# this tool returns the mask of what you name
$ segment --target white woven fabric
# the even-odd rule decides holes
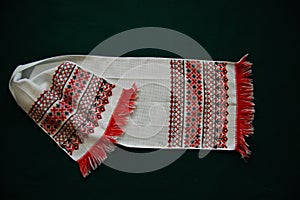
[[[84,176],[88,175],[95,168],[106,158],[106,152],[111,152],[115,147],[111,142],[115,142],[117,138],[123,135],[123,127],[126,123],[128,117],[133,110],[134,102],[136,94],[136,89],[134,85],[129,89],[125,89],[115,84],[110,83],[105,79],[90,72],[85,68],[81,67],[75,63],[65,60],[61,62],[53,64],[50,59],[47,61],[20,66],[14,72],[9,84],[10,89],[17,102],[23,109],[57,144],[62,149],[73,159],[78,162],[81,171]],[[49,65],[45,64],[49,61]]]
[[[233,62],[221,62],[180,59],[156,58],[119,58],[95,56],[61,56],[47,59],[26,65],[20,66],[14,74],[10,84],[11,91],[20,106],[27,112],[34,101],[44,89],[48,88],[54,69],[63,62],[67,61],[71,61],[82,66],[87,70],[125,88],[131,87],[132,83],[136,83],[138,90],[138,98],[135,111],[131,116],[125,128],[125,132],[124,136],[118,139],[118,143],[122,145],[131,147],[154,148],[187,148],[231,150],[235,149],[236,100],[235,79],[235,71]],[[183,85],[181,104],[181,112],[175,118],[181,117],[183,119],[177,121],[175,125],[170,125],[170,99],[172,87],[181,87]],[[15,83],[19,77],[18,71],[35,66],[30,72],[32,77],[38,77],[42,80],[35,79],[38,85],[28,87],[28,83],[22,83],[22,88]],[[201,79],[200,84],[196,83],[196,90],[189,89],[192,85],[188,83],[187,73],[187,63],[194,63],[198,68]],[[193,96],[198,90],[201,90],[201,105],[194,105],[193,109],[199,110],[198,117],[195,122],[191,121],[193,118],[188,116],[188,98]],[[219,102],[220,95],[225,95],[220,75],[218,72],[220,63],[225,65],[228,89],[226,92],[228,96],[225,102]],[[180,62],[180,70],[184,70],[177,74],[183,81],[180,86],[179,83],[172,86],[172,64],[169,62]],[[226,146],[219,145],[223,127],[225,120],[229,122],[226,125]],[[205,98],[212,101],[211,113],[205,113]],[[181,141],[176,141],[171,144],[170,139],[174,127],[178,126],[181,130],[175,131],[175,139]],[[220,107],[224,106],[228,103],[226,108],[227,116],[221,116]],[[219,93],[207,94],[204,91],[215,91],[217,86]],[[199,130],[194,130],[188,129],[188,126],[198,126]],[[205,74],[205,71],[209,72],[209,70],[216,74]],[[204,121],[212,116],[212,122]],[[197,99],[191,103],[197,103],[199,96],[195,95]],[[216,105],[213,102],[220,103],[225,105]],[[42,79],[48,80],[46,85]],[[25,90],[28,95],[22,95]],[[210,86],[206,81],[211,81]],[[175,77],[174,82],[179,81]],[[209,88],[205,88],[205,82]],[[180,97],[176,96],[175,100]],[[211,76],[209,79],[205,77]]]
[[[156,58],[141,57],[135,58],[69,55],[55,57],[19,66],[13,74],[9,83],[10,90],[20,107],[70,156],[78,163],[83,176],[87,176],[95,168],[107,157],[106,152],[111,152],[115,146],[111,143],[117,143],[124,146],[139,148],[201,149],[228,150],[237,150],[244,158],[251,154],[247,147],[244,137],[253,133],[252,121],[254,116],[253,89],[250,77],[251,71],[251,63],[247,62],[245,55],[239,62],[211,61],[184,59]]]

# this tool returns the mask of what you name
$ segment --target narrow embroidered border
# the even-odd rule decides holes
[[[212,61],[203,61],[204,100],[203,126],[203,133],[202,140],[203,138],[202,148],[210,149],[215,148],[227,148],[226,143],[228,139],[226,135],[228,131],[226,123],[228,123],[227,119],[228,111],[227,113],[228,104],[227,100],[228,98],[228,94],[227,92],[229,88],[227,84],[228,80],[226,75],[227,73],[226,67],[226,63],[220,63]]]
[[[171,147],[182,147],[183,143],[182,139],[184,130],[184,107],[185,101],[184,103],[185,95],[185,79],[184,60],[170,60],[171,76],[170,78],[171,80],[170,109],[169,128],[168,142],[168,146]]]
[[[185,115],[185,124],[184,143],[184,147],[197,148],[201,147],[202,125],[203,100],[203,92],[202,65],[201,61],[190,60],[192,61],[187,60],[185,65],[186,75],[186,90]]]

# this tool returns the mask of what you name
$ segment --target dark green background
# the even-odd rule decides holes
[[[1,93],[1,141],[0,145],[1,163],[1,199],[105,199],[148,198],[157,199],[161,198],[172,199],[284,199],[296,195],[299,183],[299,131],[291,126],[299,124],[299,108],[297,104],[298,99],[290,96],[299,92],[297,76],[299,76],[298,64],[299,52],[298,28],[299,24],[299,11],[295,3],[288,1],[218,1],[214,0],[196,1],[119,1],[65,1],[26,1],[22,2],[12,1],[8,3],[1,2],[0,18],[1,22],[1,77],[0,81]],[[8,79],[16,66],[52,56],[66,54],[87,54],[100,42],[113,35],[129,29],[148,26],[163,27],[179,31],[191,37],[201,44],[214,59],[236,61],[245,53],[250,53],[250,59],[254,64],[253,69],[255,89],[256,116],[254,121],[255,135],[248,140],[253,152],[250,160],[246,164],[236,152],[212,152],[202,160],[197,159],[197,151],[188,151],[179,159],[168,167],[154,172],[142,174],[130,174],[117,171],[103,165],[86,179],[82,178],[77,167],[34,123],[16,104],[8,90]],[[169,56],[168,52],[147,50],[130,53],[134,56]]]

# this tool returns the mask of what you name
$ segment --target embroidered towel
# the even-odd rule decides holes
[[[98,123],[104,123],[104,129],[94,129],[95,133],[89,134],[89,138],[98,134],[110,135],[106,123],[111,117],[112,111],[108,112],[106,107],[117,110],[117,104],[123,107],[123,103],[117,103],[121,95],[121,88],[128,88],[135,84],[132,89],[126,90],[125,106],[130,108],[126,115],[133,110],[133,101],[136,97],[136,90],[138,90],[138,98],[135,102],[136,108],[128,119],[127,124],[122,120],[122,128],[118,128],[117,138],[113,137],[113,142],[129,147],[142,148],[171,148],[227,150],[237,150],[244,158],[251,154],[247,147],[244,137],[253,133],[252,121],[254,113],[253,94],[253,86],[250,79],[251,63],[247,62],[245,56],[238,62],[196,60],[190,59],[113,57],[91,56],[60,56],[36,62],[17,68],[17,72],[24,71],[22,76],[15,72],[11,80],[10,87],[13,94],[19,104],[31,117],[36,117],[32,113],[34,108],[44,104],[38,96],[43,92],[42,88],[52,94],[54,89],[63,93],[69,98],[70,94],[62,91],[63,87],[57,89],[49,84],[52,75],[52,85],[56,80],[57,73],[53,72],[56,67],[68,60],[71,65],[80,66],[89,74],[95,74],[95,77],[104,77],[109,89],[113,88],[112,96],[108,97],[109,103],[103,107],[106,111],[101,115],[103,119],[98,119]],[[95,95],[87,95],[87,100],[78,105],[90,105],[93,99],[98,99]],[[23,80],[26,76],[37,83],[29,89]],[[30,89],[30,97],[17,97]],[[85,167],[82,171],[85,176],[90,170],[86,165],[80,165]],[[60,74],[62,79],[67,80],[68,72]],[[35,66],[33,70],[22,70],[29,67]],[[91,168],[95,167],[94,163],[101,163],[93,160]],[[49,109],[43,109],[44,113],[49,114]],[[77,155],[77,149],[75,149],[72,156]],[[67,135],[71,134],[70,130],[66,130]],[[86,139],[80,144],[85,146]],[[50,120],[50,126],[55,126]],[[107,156],[100,156],[101,160]],[[82,133],[77,131],[77,136]],[[80,156],[76,156],[77,161]],[[32,100],[27,102],[28,98]],[[45,130],[50,134],[49,130]]]
[[[57,67],[43,70],[42,67],[30,64],[17,68],[13,75],[10,85],[11,91],[17,102],[23,109],[57,144],[64,151],[79,164],[80,170],[83,176],[86,176],[102,162],[107,157],[106,152],[111,152],[115,146],[111,143],[115,143],[117,138],[123,134],[122,128],[125,124],[128,116],[134,109],[134,103],[136,96],[136,88],[134,84],[129,90],[108,82],[104,79],[89,72],[74,63],[66,61]]]

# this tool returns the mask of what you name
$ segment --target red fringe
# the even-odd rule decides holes
[[[104,134],[111,142],[116,143],[116,139],[117,137],[122,135],[123,133],[123,129],[122,131],[121,127],[126,125],[128,117],[134,110],[135,108],[135,102],[137,98],[137,89],[135,84],[133,84],[131,89],[123,89],[123,91],[116,107]]]
[[[112,143],[116,143],[117,138],[123,135],[122,127],[126,125],[128,117],[133,111],[135,107],[135,101],[137,97],[137,89],[135,84],[133,84],[131,89],[123,89],[123,90],[116,107],[114,111],[106,129],[103,136],[84,154],[81,158],[77,160],[81,172],[84,177],[90,174],[92,170],[94,170],[107,158],[107,154],[113,151],[116,146]]]
[[[91,171],[96,169],[107,157],[107,152],[111,152],[114,150],[115,146],[103,135],[81,158],[77,160],[81,173],[82,173],[83,177],[85,177],[90,174]]]
[[[235,65],[236,81],[236,91],[237,95],[236,100],[237,104],[236,125],[236,145],[235,150],[239,152],[243,158],[248,157],[252,152],[248,149],[248,145],[244,139],[253,133],[253,128],[252,123],[254,116],[253,90],[253,86],[251,78],[250,79],[251,73],[251,63],[246,60],[248,55],[244,55]]]

